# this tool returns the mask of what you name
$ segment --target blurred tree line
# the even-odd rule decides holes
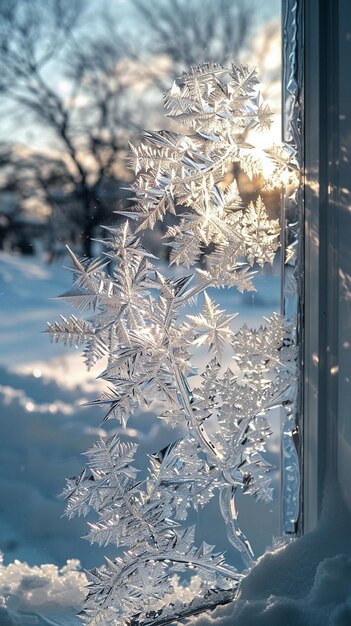
[[[132,0],[111,5],[93,0],[0,0],[0,101],[2,108],[1,127],[8,130],[7,139],[0,142],[0,249],[18,211],[42,215],[47,233],[46,244],[53,253],[62,243],[76,243],[87,257],[92,255],[92,238],[98,236],[100,224],[108,224],[117,219],[113,211],[127,206],[129,194],[125,189],[132,176],[124,162],[129,140],[138,135],[140,128],[165,126],[161,114],[162,93],[182,70],[207,60],[225,63],[240,58],[242,51],[249,48],[256,25],[254,0]],[[12,140],[11,133],[32,128],[36,137],[35,146]],[[6,200],[13,194],[17,200],[16,207],[6,210]]]

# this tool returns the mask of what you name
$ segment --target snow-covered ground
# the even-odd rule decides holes
[[[63,488],[65,477],[76,474],[82,467],[82,453],[99,434],[99,410],[81,406],[99,393],[102,383],[95,380],[96,372],[87,373],[77,351],[51,344],[43,331],[46,321],[56,319],[60,313],[69,313],[62,301],[52,299],[70,285],[70,273],[62,269],[62,262],[47,267],[42,259],[11,256],[2,253],[0,257],[0,425],[0,549],[4,554],[4,565],[0,566],[0,626],[80,624],[75,616],[84,595],[85,576],[79,569],[78,558],[86,569],[100,563],[106,550],[99,550],[80,538],[85,532],[85,521],[62,518],[64,504],[57,496]],[[335,485],[327,490],[324,514],[317,529],[310,534],[262,557],[242,586],[240,598],[233,604],[193,619],[194,626],[324,626],[349,626],[351,622],[351,547],[350,520]],[[217,292],[217,299],[223,307],[240,311],[242,320],[255,325],[279,306],[279,277],[276,271],[256,277],[260,293],[246,296]],[[256,505],[251,498],[243,497],[240,504],[242,523],[259,555],[278,532],[279,506],[279,488],[275,480],[275,499],[271,508]],[[150,414],[145,413],[131,422],[127,435],[141,441],[141,454],[158,449],[167,442],[169,434],[164,426]],[[199,536],[223,549],[228,549],[218,515],[217,504],[213,499],[198,522]],[[278,460],[278,424],[276,419],[270,455]],[[185,593],[196,593],[196,579]]]
[[[67,259],[47,266],[42,258],[13,256],[2,253],[0,257],[0,454],[2,462],[0,468],[0,550],[4,555],[4,567],[0,572],[1,585],[10,574],[16,578],[18,590],[37,583],[45,595],[44,575],[36,570],[21,573],[33,582],[18,583],[21,566],[15,571],[7,569],[16,559],[36,567],[46,564],[61,568],[71,559],[79,559],[84,569],[102,563],[103,554],[112,554],[111,550],[99,550],[81,538],[86,532],[86,520],[69,520],[63,516],[65,503],[58,498],[67,476],[76,475],[85,463],[81,455],[92,443],[101,431],[99,424],[103,414],[97,407],[81,406],[99,395],[103,382],[95,379],[100,370],[87,372],[77,350],[50,343],[49,338],[43,331],[47,322],[72,311],[55,297],[70,287],[71,273],[62,268]],[[216,299],[223,309],[240,311],[235,323],[261,324],[264,317],[279,309],[279,267],[271,272],[258,274],[255,281],[259,293],[242,295],[222,290],[216,292]],[[257,554],[261,554],[279,532],[279,483],[277,470],[274,482],[276,497],[271,506],[256,503],[249,497],[242,497],[239,504],[242,526],[249,537]],[[131,420],[126,435],[141,442],[140,457],[145,460],[146,453],[159,450],[175,435],[150,413],[145,413]],[[229,546],[218,510],[218,503],[213,499],[200,516],[193,514],[198,526],[198,539],[214,544],[221,550],[228,550]],[[277,464],[279,460],[278,445],[279,425],[277,416],[272,416],[275,435],[271,440],[270,460]],[[60,585],[68,573],[51,570],[50,577]],[[28,611],[28,598],[20,597],[20,611]],[[236,563],[236,557],[228,551],[228,561]],[[11,598],[19,596],[12,589]]]
[[[343,504],[337,485],[331,481],[326,489],[323,512],[317,528],[309,534],[266,553],[258,562],[242,584],[239,597],[232,603],[190,619],[188,623],[195,626],[349,626],[351,622],[351,555],[350,513]],[[0,569],[0,626],[28,626],[33,623],[39,626],[78,626],[79,622],[75,615],[84,596],[85,575],[77,570],[77,563],[71,560],[66,566],[60,569],[53,565],[36,566],[31,568],[18,561]],[[196,575],[185,588],[175,579],[175,596],[191,601],[197,591]]]
[[[27,626],[31,625],[42,626],[46,625],[77,626],[80,622],[76,615],[80,608],[85,596],[86,577],[84,573],[79,570],[80,566],[79,561],[70,560],[60,569],[52,564],[31,567],[17,560],[7,566],[0,566],[0,626]]]
[[[326,485],[322,515],[318,525],[314,531],[275,550],[264,555],[242,584],[240,596],[234,603],[218,609],[212,613],[204,614],[196,618],[191,623],[195,626],[351,626],[351,520],[350,513],[344,504],[337,485],[331,480]]]

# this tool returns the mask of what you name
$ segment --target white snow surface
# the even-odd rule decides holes
[[[0,565],[0,626],[21,626],[47,624],[53,625],[60,624],[71,625],[80,623],[75,615],[80,608],[86,594],[86,575],[79,570],[79,561],[69,560],[66,565],[60,568],[52,564],[30,567],[25,563],[16,560],[7,566]]]
[[[236,601],[228,605],[217,609],[211,613],[203,614],[190,620],[191,626],[351,626],[351,518],[337,486],[333,481],[329,481],[326,488],[323,511],[318,525],[312,532],[263,555],[242,584],[240,595]]]
[[[331,482],[327,488],[322,516],[316,529],[310,533],[264,554],[242,584],[240,595],[236,601],[228,605],[190,619],[187,623],[192,626],[351,626],[351,553],[350,514],[343,502],[337,486]],[[70,560],[60,571],[54,564],[30,568],[25,564],[16,561],[6,567],[0,567],[0,626],[58,625],[67,626],[79,624],[75,615],[84,596],[85,575],[77,570],[79,563]],[[195,596],[198,588],[196,575],[187,588],[181,586],[177,577],[174,582],[175,595],[189,601]]]
[[[56,497],[63,489],[65,477],[74,475],[81,470],[84,462],[81,453],[88,448],[102,431],[98,424],[103,415],[95,408],[82,408],[82,403],[93,399],[101,392],[101,382],[94,380],[98,371],[87,373],[78,351],[51,344],[42,331],[47,320],[53,321],[62,313],[67,315],[71,310],[61,301],[50,299],[70,287],[71,273],[61,270],[65,260],[49,267],[37,258],[14,257],[0,253],[0,457],[0,549],[4,554],[4,564],[0,570],[0,626],[56,625],[69,626],[81,623],[76,616],[84,591],[85,575],[76,569],[78,558],[86,569],[100,564],[107,549],[99,550],[80,538],[86,533],[86,521],[62,518],[64,503]],[[351,523],[335,486],[328,492],[321,522],[315,531],[262,557],[242,585],[240,597],[232,604],[191,620],[194,626],[351,626]],[[260,324],[263,316],[277,309],[279,288],[277,276],[257,278],[262,281],[259,292],[244,298],[218,291],[217,301],[230,312],[240,310],[239,323]],[[270,534],[277,534],[277,491],[273,508],[256,505],[252,499],[244,496],[239,504],[243,514],[243,524],[258,553],[262,552]],[[146,413],[131,421],[126,436],[140,443],[141,455],[160,449],[169,441],[169,430],[151,415]],[[198,524],[202,538],[226,551],[225,532],[217,513],[217,503],[213,501]],[[176,586],[176,594],[196,595],[196,578],[184,592],[181,585]]]
[[[99,426],[104,412],[97,407],[81,406],[100,395],[103,382],[95,380],[103,365],[88,373],[78,350],[50,342],[48,335],[43,334],[47,321],[58,319],[60,314],[69,315],[73,310],[55,297],[70,288],[72,276],[63,266],[71,264],[66,257],[48,266],[39,256],[24,257],[0,253],[0,459],[0,550],[4,555],[4,562],[9,563],[17,559],[32,566],[50,562],[62,567],[68,559],[79,559],[85,569],[100,565],[104,555],[113,556],[116,550],[91,546],[81,537],[87,533],[86,519],[69,520],[63,516],[65,503],[57,497],[63,490],[66,477],[74,476],[82,470],[85,460],[81,455],[105,431]],[[240,314],[235,321],[258,325],[279,306],[279,274],[275,271],[257,276],[260,292],[246,295],[218,290],[214,295],[221,307]],[[178,436],[150,413],[141,414],[130,420],[129,428],[123,435],[140,444],[137,466],[145,473],[148,453],[158,451]],[[277,535],[279,514],[277,506],[256,505],[252,498],[244,496],[240,505],[245,530],[252,540],[256,553],[262,553],[273,535]],[[213,498],[202,517],[190,521],[198,523],[199,539],[218,546],[218,550],[229,550],[225,530],[218,512],[218,503]],[[275,465],[278,455],[278,426],[271,442],[271,462]],[[110,422],[107,427],[121,434],[118,424]],[[256,523],[257,514],[261,520],[258,528]],[[275,484],[280,485],[276,475]]]

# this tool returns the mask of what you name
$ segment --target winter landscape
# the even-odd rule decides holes
[[[76,626],[146,626],[185,623],[201,626],[349,626],[351,622],[351,518],[332,472],[325,484],[322,513],[316,528],[306,535],[295,537],[299,483],[292,433],[298,398],[299,363],[296,342],[296,244],[281,229],[281,197],[293,198],[299,183],[294,147],[280,144],[280,10],[277,1],[263,7],[257,0],[205,2],[121,0],[111,4],[62,0],[6,0],[0,8],[2,49],[0,90],[3,122],[0,133],[0,626]]]
[[[58,497],[67,476],[75,474],[81,467],[81,453],[96,439],[99,420],[96,409],[82,407],[82,403],[96,396],[100,389],[92,374],[87,374],[78,353],[50,343],[42,332],[48,319],[54,319],[62,310],[62,304],[52,299],[70,286],[70,277],[61,262],[49,267],[41,258],[29,259],[1,254],[1,297],[7,304],[1,308],[1,345],[7,347],[1,351],[1,549],[4,559],[0,572],[0,587],[3,605],[0,610],[1,626],[26,626],[32,624],[80,624],[76,615],[84,598],[85,575],[82,570],[102,561],[104,551],[79,538],[85,534],[85,523],[63,518],[64,504]],[[349,626],[351,611],[350,521],[346,511],[342,510],[333,484],[326,496],[325,512],[319,528],[310,535],[282,546],[262,559],[244,584],[241,597],[234,607],[224,607],[205,617],[193,618],[195,624],[271,626],[286,624],[293,626],[329,624],[336,626]],[[253,323],[278,307],[277,278],[262,277],[266,299],[261,303],[237,301],[232,306]],[[262,553],[270,541],[270,532],[278,535],[278,513],[270,512],[263,506],[260,510],[259,536],[255,547],[258,553]],[[147,450],[162,447],[162,427],[152,420],[152,428],[141,434]],[[205,523],[208,542],[220,542],[214,517]],[[191,599],[196,590],[196,578],[189,588],[181,591]],[[273,508],[277,509],[280,482],[276,479]],[[140,434],[130,428],[130,438],[140,438]],[[257,519],[254,513],[253,527]]]

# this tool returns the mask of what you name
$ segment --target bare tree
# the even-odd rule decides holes
[[[51,156],[48,151],[43,155],[34,154],[19,166],[18,155],[13,151],[9,153],[20,173],[26,172],[27,183],[17,175],[18,184],[28,195],[28,180],[31,179],[31,194],[45,197],[54,217],[60,216],[60,221],[79,230],[84,254],[91,257],[91,240],[100,224],[108,222],[112,211],[110,199],[102,191],[110,185],[118,200],[118,180],[121,174],[121,156],[134,129],[157,124],[158,109],[153,104],[159,97],[157,90],[166,86],[182,70],[207,60],[224,63],[235,58],[248,42],[252,27],[252,0],[160,0],[156,2],[133,0],[134,18],[138,18],[137,31],[119,34],[119,9],[89,0],[2,0],[0,7],[0,98],[17,105],[11,113],[22,126],[26,121],[43,130],[46,144],[53,144]],[[61,195],[58,202],[57,185],[61,181]],[[167,59],[166,70],[160,64],[160,59]]]
[[[253,30],[255,13],[253,0],[160,0],[154,3],[147,0],[131,0],[137,12],[141,18],[140,23],[144,25],[149,43],[149,50],[154,54],[166,54],[173,60],[175,75],[180,71],[207,61],[223,64],[236,60],[248,44],[249,37]]]
[[[0,10],[0,95],[15,103],[17,115],[26,113],[35,119],[37,127],[42,127],[55,147],[55,155],[52,159],[52,166],[48,167],[48,157],[30,158],[26,168],[32,167],[32,179],[37,182],[37,193],[45,194],[48,201],[54,206],[50,193],[54,171],[61,176],[62,189],[74,197],[80,208],[75,215],[71,212],[68,218],[79,225],[84,253],[89,257],[91,253],[91,238],[97,226],[106,219],[109,208],[104,201],[102,189],[108,180],[116,179],[116,170],[122,145],[121,128],[126,128],[126,119],[120,120],[123,114],[122,97],[127,88],[118,71],[118,64],[123,58],[123,48],[111,35],[111,31],[105,29],[103,38],[100,30],[97,38],[81,36],[85,28],[83,3],[79,0],[27,0],[3,0]],[[67,91],[58,88],[59,78],[65,78],[64,85]],[[20,171],[24,172],[23,163]]]

